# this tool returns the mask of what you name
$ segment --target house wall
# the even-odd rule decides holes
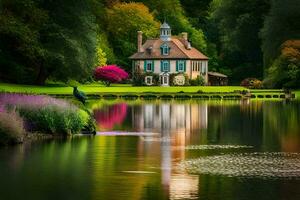
[[[193,79],[197,78],[198,75],[201,75],[201,71],[205,73],[203,73],[203,78],[205,79],[205,83],[208,83],[208,73],[207,75],[208,69],[208,61],[206,60],[186,60],[186,73],[190,79]],[[134,61],[133,67],[134,65],[135,70],[138,69],[142,72],[144,72],[144,60],[139,60],[141,61]],[[161,73],[161,60],[154,60],[154,73],[160,74]],[[170,73],[177,73],[176,68],[176,60],[170,60]]]
[[[198,78],[196,77],[200,75],[204,78],[206,85],[208,82],[208,61],[206,60],[191,60],[190,63],[190,78],[193,79]]]

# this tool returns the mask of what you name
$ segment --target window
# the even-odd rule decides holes
[[[152,80],[153,82],[153,77],[151,76],[147,76],[146,75],[145,80],[146,85],[152,85],[153,84]]]
[[[164,72],[169,71],[169,62],[167,61],[163,61],[163,70]]]
[[[152,65],[152,61],[146,61],[146,71],[152,71],[153,66]]]
[[[178,72],[183,72],[184,70],[184,61],[178,61]]]
[[[170,50],[167,44],[163,44],[161,47],[161,54],[164,55],[169,55],[169,50]]]

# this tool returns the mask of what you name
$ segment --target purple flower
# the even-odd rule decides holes
[[[62,109],[66,108],[77,109],[77,107],[73,105],[66,101],[60,99],[56,99],[48,96],[42,95],[35,95],[17,94],[1,93],[0,96],[0,112],[7,106],[13,106],[25,108],[24,107],[34,108],[38,109],[47,106],[54,106]]]

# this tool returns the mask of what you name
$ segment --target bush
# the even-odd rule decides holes
[[[197,76],[197,78],[193,79],[190,80],[190,85],[195,86],[204,86],[205,85],[205,81],[203,77],[201,76]]]
[[[7,110],[16,110],[23,119],[25,123],[26,130],[33,132],[40,132],[54,134],[60,134],[64,135],[73,134],[79,133],[84,127],[88,126],[89,119],[90,117],[87,112],[84,111],[64,100],[52,98],[52,97],[37,95],[8,94],[0,94],[0,104],[4,105]]]
[[[23,141],[24,134],[25,132],[22,118],[15,112],[12,112],[0,111],[0,144],[4,145],[8,144],[12,144],[19,143]]]
[[[175,80],[176,79],[175,77],[179,75],[183,75],[184,77],[184,86],[188,86],[189,84],[189,78],[187,74],[177,73],[171,73],[169,78],[170,80],[169,79],[170,86],[181,86],[178,84],[178,80],[179,79]]]
[[[132,83],[135,86],[146,86],[145,79],[146,76],[151,76],[153,77],[152,82],[153,80],[153,86],[157,86],[160,85],[160,80],[159,75],[152,72],[143,73],[137,72],[135,72],[133,76]]]
[[[97,67],[94,73],[94,78],[103,82],[106,86],[110,86],[111,83],[118,83],[127,79],[128,77],[128,73],[119,67],[115,65],[107,65],[109,66]]]
[[[240,85],[247,88],[252,89],[261,89],[262,87],[262,81],[259,80],[255,78],[247,78],[243,80]]]

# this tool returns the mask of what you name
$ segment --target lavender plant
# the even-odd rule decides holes
[[[60,134],[64,135],[73,134],[79,133],[87,124],[89,120],[89,116],[86,112],[81,110],[77,107],[67,101],[60,99],[56,99],[48,96],[40,95],[11,94],[0,94],[0,107],[3,107],[7,110],[16,110],[19,114],[24,120],[26,129],[31,132],[40,132],[54,134]]]
[[[23,123],[23,119],[15,112],[14,111],[10,112],[6,112],[6,111],[1,109],[2,107],[0,106],[0,144],[10,144],[19,143],[23,141],[25,131],[24,128]]]

